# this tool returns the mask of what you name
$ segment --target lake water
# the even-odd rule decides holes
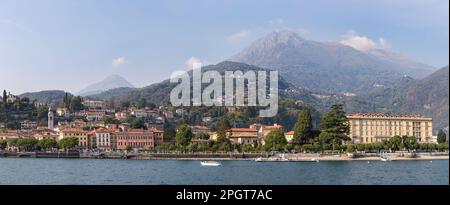
[[[254,185],[343,185],[351,184],[356,185],[388,184],[403,185],[415,184],[422,185],[449,185],[449,160],[417,161],[393,161],[389,162],[373,161],[338,161],[328,162],[322,161],[318,163],[304,162],[285,162],[261,163],[250,161],[223,161],[221,167],[201,167],[199,161],[183,161],[161,160],[150,161],[142,160],[81,159],[42,159],[0,158],[0,184],[51,185],[88,185],[92,184],[113,185],[180,185],[227,185],[231,184]]]

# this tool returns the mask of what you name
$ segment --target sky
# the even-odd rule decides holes
[[[227,59],[259,38],[275,30],[289,29],[295,31],[304,38],[311,40],[340,42],[362,50],[372,48],[388,48],[404,54],[413,59],[439,68],[449,64],[449,0],[338,0],[334,1],[320,0],[168,0],[0,0],[0,90],[5,89],[15,94],[45,90],[64,90],[75,93],[92,83],[97,82],[112,74],[121,75],[138,88],[169,78],[173,71],[186,69],[192,63],[214,64]]]

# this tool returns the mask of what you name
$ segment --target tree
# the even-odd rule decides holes
[[[446,142],[447,141],[447,137],[444,131],[442,130],[443,129],[439,130],[437,137],[437,142],[440,144],[442,144]]]
[[[176,138],[176,133],[175,129],[171,128],[172,127],[167,127],[166,129],[165,127],[164,134],[164,141],[170,142],[174,142]]]
[[[134,118],[130,118],[126,121],[128,121],[129,124],[130,122],[130,127],[134,129],[144,129],[146,128],[145,125],[144,121],[140,119],[135,118],[133,117]]]
[[[7,141],[5,140],[0,140],[0,150],[2,150],[6,149],[7,145]]]
[[[5,89],[3,92],[3,98],[2,98],[4,106],[6,107],[7,103],[7,94]]]
[[[179,127],[178,130],[176,134],[176,144],[183,147],[187,146],[191,142],[192,136],[193,135],[190,126],[189,126],[185,124]]]
[[[310,138],[311,140],[312,130],[312,118],[309,109],[303,109],[300,113],[297,121],[294,128],[294,138],[297,143],[302,144],[306,143]]]
[[[138,101],[134,103],[135,107],[139,108],[138,109],[146,107],[147,103],[146,99],[143,97],[141,97]]]
[[[323,147],[327,147],[327,146],[331,145],[333,150],[338,146],[339,146],[345,141],[351,140],[348,136],[350,128],[346,115],[341,104],[334,104],[329,112],[325,113],[321,121],[320,126],[321,132],[319,136],[319,140]]]
[[[231,127],[230,123],[227,117],[225,116],[224,116],[219,120],[217,128],[217,133],[219,138],[222,137],[226,138],[226,134],[227,132]]]
[[[410,149],[414,149],[414,145],[416,144],[416,140],[414,136],[403,136],[402,138],[404,146],[403,147],[410,150]]]
[[[389,148],[395,151],[400,149],[403,143],[403,141],[402,137],[398,136],[395,136],[391,138],[388,141],[388,148]]]
[[[353,153],[356,149],[355,145],[351,144],[349,146],[348,144],[346,151],[349,153]]]
[[[228,130],[231,128],[231,125],[227,117],[225,116],[223,116],[219,121],[217,127],[217,144],[219,148],[218,149],[225,151],[231,151],[232,149],[232,144],[227,135]]]
[[[264,147],[266,151],[283,151],[287,143],[287,141],[282,131],[277,129],[278,130],[274,130],[268,133],[264,140],[265,140],[265,144]]]
[[[17,140],[17,146],[21,149],[27,151],[32,151],[36,150],[38,142],[38,140],[33,138],[21,138]]]
[[[8,139],[7,142],[8,145],[14,147],[18,147],[17,142],[18,142],[18,138],[10,138],[12,139]]]
[[[120,121],[117,119],[111,116],[104,115],[106,116],[103,117],[103,121],[107,124],[120,124]]]
[[[68,138],[64,138],[59,141],[59,147],[64,149],[69,150],[74,148],[78,146],[79,142],[79,139],[75,137],[66,137]]]
[[[70,103],[69,110],[73,112],[77,112],[83,109],[83,107],[82,100],[80,96],[74,96],[70,101]]]
[[[58,142],[57,144],[56,140],[52,139],[43,139],[39,141],[38,144],[39,147],[44,150],[55,148],[59,147],[58,146]]]

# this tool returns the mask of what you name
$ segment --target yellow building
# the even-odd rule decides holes
[[[349,137],[351,138],[351,143],[368,143],[381,142],[395,136],[415,136],[418,143],[435,143],[435,139],[432,135],[432,118],[430,118],[418,115],[407,115],[385,114],[352,114],[347,116],[349,121],[350,129]]]
[[[72,128],[68,128],[61,131],[60,130],[59,136],[59,140],[69,137],[74,137],[78,138],[79,142],[79,147],[82,148],[90,148],[91,144],[90,142],[89,135],[88,137],[89,132],[81,129]]]
[[[289,142],[294,142],[294,133],[296,132],[292,131],[287,132],[283,133],[285,134],[285,137],[287,141],[287,142],[291,143]]]
[[[240,144],[249,143],[254,144],[252,143],[258,142],[259,139],[258,134],[258,130],[255,128],[232,128],[228,130],[227,135],[233,144]]]

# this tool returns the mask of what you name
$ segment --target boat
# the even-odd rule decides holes
[[[216,161],[202,161],[200,162],[202,166],[221,166],[221,163]]]
[[[259,157],[254,160],[256,162],[288,162],[293,161],[287,158],[286,159],[284,154],[281,155],[279,156],[281,157],[273,157],[265,158]]]
[[[384,162],[389,161],[391,161],[383,152],[380,156],[380,160]]]
[[[319,160],[318,159],[312,158],[311,161],[314,162],[319,162]]]

